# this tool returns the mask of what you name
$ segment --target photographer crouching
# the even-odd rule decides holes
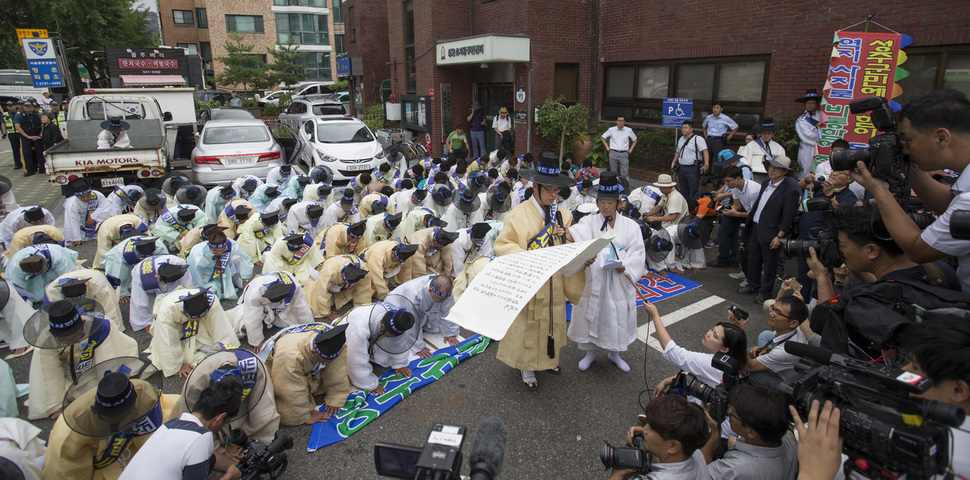
[[[852,178],[873,195],[889,234],[912,261],[920,263],[938,260],[950,255],[957,257],[960,263],[958,273],[963,291],[970,292],[970,241],[955,239],[950,233],[951,218],[954,211],[970,209],[970,102],[963,93],[950,89],[945,89],[915,98],[899,112],[900,123],[897,137],[904,155],[909,155],[910,163],[906,177],[912,189],[927,208],[941,216],[922,231],[897,201],[886,180],[872,173],[866,162],[860,161],[855,163],[857,170],[851,173]],[[951,188],[935,180],[928,172],[944,169],[962,173]],[[867,159],[870,166],[875,162]]]

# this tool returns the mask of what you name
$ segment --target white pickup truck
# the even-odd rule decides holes
[[[66,125],[66,140],[45,151],[47,171],[53,184],[66,185],[72,178],[85,177],[93,188],[106,188],[121,184],[148,183],[164,177],[169,168],[171,154],[166,129],[166,122],[173,122],[171,113],[163,111],[154,96],[126,94],[96,94],[76,96],[70,102]],[[130,126],[127,132],[132,148],[116,149],[97,149],[97,137],[102,130],[101,123],[111,116],[121,116]]]

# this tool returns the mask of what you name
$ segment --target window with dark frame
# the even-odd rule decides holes
[[[175,24],[194,24],[193,12],[190,10],[173,10],[173,19]]]
[[[406,84],[406,91],[410,94],[416,94],[417,90],[416,83],[416,63],[415,42],[414,27],[415,29],[414,16],[414,4],[413,0],[405,0],[403,4],[404,14],[404,44]]]
[[[331,10],[333,17],[333,21],[336,23],[340,23],[344,22],[343,9],[343,0],[332,0],[332,6]]]
[[[196,8],[195,11],[196,11],[197,23],[198,28],[208,28],[206,8]]]
[[[893,100],[903,105],[915,97],[944,88],[952,88],[970,96],[970,44],[926,48],[911,47],[906,49],[907,59],[904,66],[910,75],[897,81],[904,93]]]
[[[244,33],[264,33],[264,25],[262,16],[244,15],[230,15],[226,14],[226,24],[227,32]]]
[[[346,46],[346,42],[345,35],[339,34],[334,34],[334,52],[340,54],[347,53]]]
[[[611,120],[623,115],[630,122],[660,125],[662,118],[661,108],[664,97],[693,98],[693,119],[699,123],[710,111],[714,101],[721,101],[729,115],[747,114],[747,118],[756,119],[764,114],[765,97],[770,55],[635,62],[606,65],[604,69],[601,116],[602,120]]]
[[[579,64],[564,64],[556,63],[554,69],[554,89],[553,98],[564,97],[564,103],[568,105],[578,102],[579,82]]]
[[[211,46],[210,42],[200,41],[199,46],[199,54],[205,61],[210,62],[212,61],[212,57]]]

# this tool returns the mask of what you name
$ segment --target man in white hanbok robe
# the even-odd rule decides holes
[[[353,386],[377,394],[384,394],[384,388],[374,370],[373,364],[394,369],[396,373],[409,377],[412,373],[408,367],[410,351],[417,338],[417,331],[413,305],[407,308],[402,305],[406,300],[393,304],[383,301],[373,304],[356,307],[338,320],[338,325],[347,323],[346,337],[347,373]]]
[[[100,223],[115,215],[131,212],[138,200],[145,195],[144,189],[137,185],[116,185],[111,193],[105,197],[105,201],[100,203],[98,207],[91,216],[96,222]]]
[[[244,175],[234,180],[231,186],[236,193],[238,198],[244,200],[248,200],[255,191],[256,188],[264,183],[261,179],[252,175]]]
[[[390,295],[398,295],[409,300],[414,306],[417,339],[410,351],[423,358],[429,358],[433,353],[424,341],[424,332],[431,333],[440,333],[451,346],[458,345],[457,337],[460,332],[460,327],[455,323],[445,320],[454,304],[454,300],[452,296],[453,284],[452,279],[446,275],[428,275],[416,278],[401,285],[391,291]]]
[[[324,208],[318,202],[299,202],[292,206],[286,215],[286,224],[283,230],[285,235],[297,233],[304,233],[316,238],[325,228],[331,225],[323,222],[321,218],[324,212]]]
[[[94,220],[93,214],[105,200],[104,195],[100,192],[91,189],[83,179],[78,178],[68,184],[74,189],[74,194],[64,200],[64,226],[63,230],[65,241],[69,246],[76,247],[85,241],[97,237],[98,222]]]
[[[458,231],[459,236],[451,246],[452,262],[452,271],[450,275],[454,278],[458,276],[467,264],[471,263],[481,256],[493,256],[491,240],[487,237],[492,228],[491,224],[482,222],[473,225],[469,228]]]
[[[78,252],[55,244],[40,244],[28,246],[19,250],[10,260],[3,276],[16,286],[17,292],[26,300],[30,302],[38,302],[43,299],[44,287],[58,277],[78,268],[77,264]]]
[[[184,377],[205,357],[207,351],[215,347],[237,345],[238,341],[231,323],[228,319],[219,301],[212,291],[198,288],[179,288],[156,300],[153,312],[155,319],[148,331],[152,335],[150,360],[167,377],[177,374]]]
[[[252,260],[237,242],[228,239],[218,226],[206,231],[209,240],[193,246],[187,258],[190,276],[194,285],[211,289],[220,300],[231,300],[237,298],[237,289],[243,288],[246,282],[252,278],[254,266]]]
[[[43,480],[43,465],[47,448],[44,439],[40,438],[41,430],[25,420],[17,418],[0,418],[0,437],[6,440],[0,442],[0,457],[9,460],[19,467],[24,476],[24,480]]]
[[[0,223],[0,241],[2,241],[4,246],[9,246],[15,233],[21,229],[30,226],[35,226],[44,225],[55,226],[55,220],[51,212],[44,208],[36,206],[29,206],[25,207],[21,207],[9,213]]]
[[[171,292],[180,287],[188,288],[193,286],[190,276],[186,274],[188,266],[185,260],[173,255],[165,254],[147,258],[136,264],[132,271],[130,295],[129,321],[134,331],[138,331],[149,327],[154,320],[153,311],[155,300],[159,297]]]
[[[131,277],[134,266],[143,260],[154,255],[163,255],[169,252],[156,237],[144,236],[136,236],[126,239],[107,252],[103,265],[105,274],[112,286],[118,289],[119,298],[124,302],[130,295]]]
[[[260,346],[265,339],[263,327],[274,327],[285,328],[295,325],[313,322],[313,316],[303,290],[294,276],[286,272],[272,272],[256,276],[243,291],[235,307],[225,312],[235,328],[237,336],[242,337],[244,333],[249,344],[254,347]]]
[[[588,369],[598,349],[608,350],[608,359],[624,372],[629,371],[629,366],[619,356],[618,352],[624,352],[637,338],[637,325],[636,288],[633,283],[643,276],[645,264],[645,249],[639,225],[631,219],[616,212],[617,201],[600,192],[602,197],[596,201],[601,211],[584,217],[568,230],[576,243],[599,238],[610,230],[617,235],[596,257],[594,263],[585,269],[586,282],[581,301],[573,308],[571,320],[567,333],[569,339],[578,343],[580,349],[587,352],[579,365],[580,370]],[[604,172],[604,177],[613,172]]]
[[[360,210],[354,204],[354,197],[352,189],[345,189],[344,194],[339,200],[326,207],[321,220],[324,229],[335,223],[355,223],[361,220]]]
[[[16,293],[16,287],[7,279],[0,277],[0,300],[3,300],[1,309],[3,317],[0,321],[0,342],[5,342],[8,349],[17,354],[22,353],[29,345],[24,336],[24,325],[34,312],[31,305]]]

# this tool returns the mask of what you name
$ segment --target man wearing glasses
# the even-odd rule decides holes
[[[799,357],[787,353],[784,348],[784,344],[789,342],[806,343],[806,338],[798,327],[804,321],[808,318],[808,309],[804,302],[796,297],[788,295],[777,299],[769,311],[768,320],[770,329],[774,331],[774,336],[770,342],[764,346],[754,346],[749,352],[749,359],[743,369],[749,373],[749,380],[752,385],[773,389],[780,383],[796,376],[794,366]]]

